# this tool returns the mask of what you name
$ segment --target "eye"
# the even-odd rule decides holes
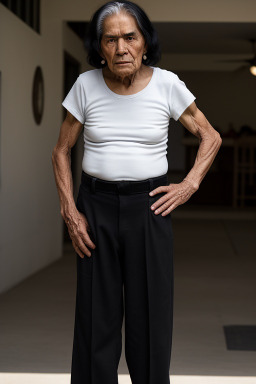
[[[134,38],[132,36],[128,36],[128,40],[129,39],[133,40]]]

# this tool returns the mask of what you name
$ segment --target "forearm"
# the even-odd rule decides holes
[[[217,133],[211,134],[205,134],[200,137],[200,142],[198,150],[194,164],[191,170],[184,179],[192,184],[196,190],[198,189],[200,184],[211,166],[218,152],[222,142],[222,140],[218,132],[214,131]]]
[[[76,207],[73,196],[73,184],[71,168],[70,151],[62,151],[55,148],[52,154],[52,160],[54,175],[60,202],[60,211],[62,216],[65,221],[68,221],[72,214],[76,209]]]
[[[191,184],[196,191],[212,164],[220,148],[222,141],[220,134],[215,130],[206,118],[202,112],[197,109],[193,117],[193,113],[189,113],[184,122],[192,133],[199,139],[199,146],[194,164],[191,170],[184,179]]]

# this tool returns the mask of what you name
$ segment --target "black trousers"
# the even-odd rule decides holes
[[[148,192],[161,185],[167,185],[167,174],[141,181],[107,181],[89,175],[82,171],[81,183],[76,204],[78,210],[86,215],[91,230],[89,234],[97,248],[91,250],[91,258],[86,255],[82,259],[77,253],[77,285],[75,318],[71,373],[71,384],[118,384],[118,369],[122,348],[122,325],[124,316],[125,334],[125,356],[132,384],[170,384],[169,373],[171,355],[173,320],[173,237],[171,213],[165,216],[157,215],[150,209],[150,205],[166,193],[162,192],[151,197]]]

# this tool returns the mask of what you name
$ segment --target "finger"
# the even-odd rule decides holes
[[[71,238],[74,245],[75,246],[79,249],[80,253],[81,251],[88,256],[90,256],[91,253],[90,252],[87,247],[86,247],[84,242],[82,240],[80,234],[79,235],[77,234],[73,234]]]
[[[189,194],[184,193],[184,191],[179,188],[176,190],[175,188],[172,192],[168,187],[168,193],[164,196],[160,198],[151,206],[151,209],[155,209],[154,213],[157,215],[158,214],[162,213],[162,217],[169,213],[175,208],[179,205],[183,204],[190,198]],[[165,213],[163,216],[163,211],[165,211]],[[168,208],[171,206],[171,209]],[[166,198],[168,199],[166,202]]]
[[[169,201],[170,200],[170,196],[169,192],[168,194],[166,193],[165,195],[161,197],[152,204],[151,207],[152,210],[156,209],[163,204]]]
[[[74,245],[85,254],[88,256],[92,255],[91,254],[87,247],[85,246],[86,242],[83,241],[81,235],[83,234],[80,232],[75,234],[71,232],[69,232],[71,238]]]
[[[80,230],[79,232],[82,238],[83,242],[87,244],[90,247],[94,249],[96,246],[92,241],[88,233],[88,232],[90,233],[92,232],[88,222],[85,216],[85,215],[82,214],[83,219],[84,220],[80,222]]]
[[[84,255],[83,254],[72,240],[72,244],[75,251],[81,258],[84,258]]]
[[[82,233],[81,234],[82,241],[88,246],[93,249],[97,248],[96,247],[96,246],[92,241],[87,231],[89,230],[86,231]]]
[[[169,209],[168,208],[171,204],[171,203],[169,200],[163,204],[153,212],[157,215],[158,214],[159,214],[165,210]]]
[[[170,194],[167,195],[168,199],[168,200],[153,212],[156,214],[159,214],[168,209],[171,205],[175,205],[175,207],[179,205],[183,204],[182,199],[181,200],[180,196],[175,195],[170,197]],[[153,206],[157,205],[154,202]],[[169,210],[168,212],[170,212]],[[159,200],[160,202],[160,199]]]
[[[152,196],[158,193],[164,192],[168,191],[168,186],[160,186],[155,189],[149,192],[149,195]]]
[[[84,242],[82,241],[81,237],[79,237],[75,239],[75,242],[76,244],[82,252],[88,256],[91,256],[91,252],[90,251],[86,246]]]
[[[178,205],[179,204],[173,204],[167,208],[164,212],[162,212],[161,216],[165,216],[171,213]]]

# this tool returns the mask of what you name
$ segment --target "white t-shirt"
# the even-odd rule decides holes
[[[183,112],[196,98],[188,89],[175,73],[158,67],[150,67],[154,70],[151,80],[143,90],[131,95],[120,95],[110,90],[103,77],[102,68],[90,70],[79,75],[75,83],[62,103],[64,107],[84,125],[84,152],[82,164],[82,170],[91,175],[108,181],[129,180],[141,180],[165,174],[168,170],[167,151],[168,130],[170,117],[177,121]]]

